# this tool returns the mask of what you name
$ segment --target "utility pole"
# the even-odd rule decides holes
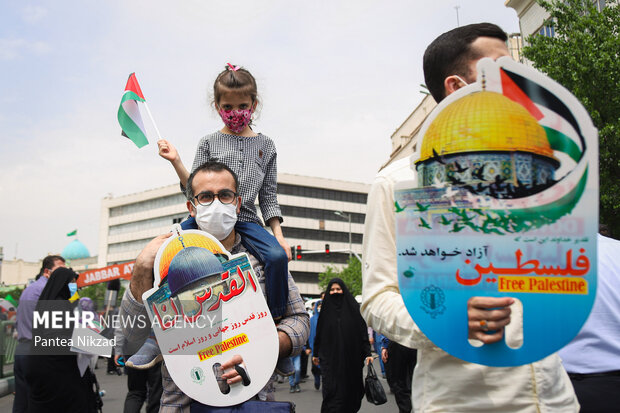
[[[459,5],[455,5],[457,6],[454,6],[455,11],[456,9],[457,26],[458,27],[460,27],[459,17],[459,13],[458,9],[461,7]]]
[[[348,220],[349,224],[349,257],[351,257],[352,249],[352,225],[351,227],[352,221],[352,215],[348,213],[346,213],[342,211],[335,211],[334,214]]]

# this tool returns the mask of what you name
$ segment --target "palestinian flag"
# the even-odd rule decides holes
[[[572,212],[586,190],[588,180],[589,162],[587,152],[586,135],[595,137],[589,141],[596,141],[596,132],[587,113],[581,104],[559,84],[555,84],[538,72],[534,72],[534,76],[528,76],[527,71],[520,70],[520,66],[506,61],[499,69],[501,89],[503,95],[522,106],[535,118],[545,131],[551,149],[567,156],[576,164],[554,184],[554,190],[530,196],[531,205],[525,208],[517,205],[511,208],[509,218],[514,222],[530,222],[535,227],[551,223]],[[594,198],[599,199],[596,191],[594,189]],[[590,196],[592,196],[592,188],[590,188]]]
[[[576,162],[580,161],[586,149],[586,141],[581,128],[571,109],[564,103],[550,90],[538,83],[506,68],[500,68],[502,91],[505,96],[526,108],[530,113],[541,125],[544,129],[552,149],[566,154]],[[572,127],[578,140],[569,137],[567,133]]]
[[[129,76],[117,115],[119,123],[122,129],[122,135],[130,139],[140,148],[148,144],[145,127],[144,127],[137,101],[146,102],[134,72]]]

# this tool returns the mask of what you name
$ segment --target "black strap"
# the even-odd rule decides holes
[[[373,378],[377,378],[377,376],[373,366],[372,363],[368,363],[367,368],[368,366],[368,373],[367,375]]]

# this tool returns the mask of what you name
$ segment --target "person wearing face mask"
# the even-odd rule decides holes
[[[225,164],[218,162],[206,162],[195,170],[189,177],[186,194],[188,200],[187,207],[200,229],[215,236],[230,253],[235,254],[244,252],[248,254],[252,266],[262,287],[263,294],[269,299],[270,289],[264,288],[266,276],[263,265],[244,246],[242,242],[243,236],[237,231],[235,226],[242,202],[238,193],[239,184],[236,174]],[[279,343],[279,359],[287,359],[300,353],[309,335],[309,317],[305,309],[304,303],[291,276],[287,273],[287,283],[288,287],[286,309],[282,317],[276,321]],[[136,317],[148,317],[142,299],[143,293],[153,287],[153,269],[155,257],[160,247],[172,233],[157,236],[148,244],[136,259],[130,284],[122,300],[119,317],[126,320]],[[181,391],[171,378],[164,361],[162,367],[163,389],[160,412],[180,412],[199,411],[204,406],[193,400]],[[122,334],[125,338],[125,352],[133,354],[142,346],[150,332],[150,326],[127,322],[121,326]],[[274,384],[276,376],[275,372],[265,387],[250,400],[273,401],[275,394]],[[221,366],[228,370],[221,376],[231,385],[243,380],[236,370],[226,363]]]
[[[199,142],[191,170],[194,171],[206,161],[217,161],[226,164],[239,178],[240,208],[237,212],[235,230],[241,234],[244,247],[264,265],[269,309],[276,320],[285,312],[288,289],[287,281],[288,271],[288,262],[292,258],[290,246],[284,238],[281,226],[283,220],[281,211],[277,198],[277,154],[275,145],[271,138],[253,129],[252,120],[259,102],[256,80],[246,68],[229,64],[217,76],[213,86],[213,104],[223,123],[222,129],[203,137]],[[161,139],[158,143],[160,156],[171,162],[180,180],[182,188],[187,182],[190,174],[184,165],[175,147],[169,141]],[[273,235],[266,231],[261,220],[258,216],[255,204],[257,197],[264,222],[271,227]],[[191,218],[181,223],[182,229],[196,229],[196,222]],[[221,211],[213,211],[214,214],[224,213],[226,208],[220,208]],[[223,216],[227,221],[227,226],[231,221],[230,216]],[[210,228],[221,232],[224,228]]]
[[[74,280],[73,282],[68,283],[68,287],[70,292],[70,300],[76,301],[75,300],[79,299],[79,297],[75,297],[76,294],[78,289],[77,284]]]
[[[362,288],[362,314],[370,326],[400,345],[418,350],[417,364],[413,373],[412,396],[413,411],[473,413],[490,412],[516,413],[577,412],[579,407],[573,388],[557,354],[553,354],[533,363],[511,367],[492,367],[463,361],[446,353],[429,340],[415,323],[407,310],[399,289],[397,270],[396,233],[394,205],[394,188],[398,182],[417,180],[417,174],[410,166],[410,158],[402,158],[384,169],[377,175],[369,191],[363,243]],[[484,57],[495,59],[509,55],[506,33],[497,25],[490,23],[478,23],[459,27],[438,36],[426,49],[423,60],[425,83],[437,103],[464,86],[477,80],[477,62]],[[513,297],[471,297],[462,317],[469,327],[469,337],[490,344],[503,339],[506,324],[519,322],[519,317],[511,318]]]
[[[28,412],[82,412],[89,413],[97,411],[96,396],[93,389],[94,380],[88,367],[81,374],[78,364],[78,355],[70,351],[70,340],[73,330],[73,324],[64,322],[63,316],[60,328],[53,325],[45,325],[34,327],[32,335],[33,339],[30,360],[26,375],[26,379],[30,387],[28,407]],[[69,301],[72,296],[70,285],[76,282],[78,275],[69,268],[59,267],[49,276],[49,280],[42,292],[36,307],[36,313],[42,316],[48,313],[51,321],[53,312],[61,312],[65,315],[73,315],[76,304]],[[51,344],[52,340],[58,340]]]
[[[322,303],[313,346],[313,364],[321,367],[321,373],[323,381],[323,401],[321,407],[321,413],[332,412],[336,413],[349,412],[357,412],[361,405],[361,400],[364,394],[363,377],[363,366],[372,362],[367,326],[360,313],[359,305],[342,280],[334,277],[328,284],[325,297]]]

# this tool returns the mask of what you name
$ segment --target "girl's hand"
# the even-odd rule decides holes
[[[365,362],[366,365],[368,365],[372,363],[373,359],[373,358],[371,355],[370,357],[366,357]]]
[[[166,140],[162,139],[157,142],[159,150],[159,155],[163,158],[171,162],[179,161],[179,156],[177,151],[175,147],[170,143]]]
[[[291,261],[292,259],[291,249],[289,244],[286,241],[283,236],[276,236],[276,238],[281,247],[284,249],[288,258],[288,261]]]
[[[319,364],[319,358],[317,357],[312,357],[312,364],[316,366],[320,365]]]

